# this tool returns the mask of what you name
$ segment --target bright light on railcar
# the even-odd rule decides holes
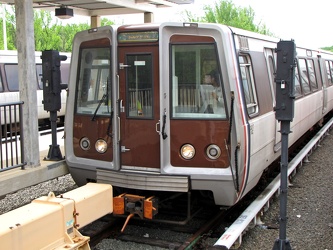
[[[90,148],[90,140],[86,137],[82,138],[80,141],[80,145],[81,149],[85,150],[89,150]]]
[[[190,144],[184,144],[181,148],[180,153],[183,158],[187,160],[192,159],[194,157],[195,153],[195,148]]]
[[[102,140],[104,139],[100,139],[96,141],[95,146],[96,151],[100,153],[105,153],[107,149],[107,145],[106,141]]]
[[[207,147],[206,152],[207,156],[211,159],[214,160],[218,159],[221,154],[221,148],[216,145],[212,144]]]

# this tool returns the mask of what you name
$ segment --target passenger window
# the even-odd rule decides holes
[[[275,71],[275,64],[273,56],[269,56],[268,59],[269,71],[269,75],[271,82],[273,86],[273,92],[274,96],[276,95],[276,91],[275,76],[276,72]]]
[[[304,94],[306,94],[310,93],[311,90],[309,82],[308,73],[306,64],[306,60],[304,59],[299,59],[299,71],[301,83],[302,89]]]
[[[312,59],[308,59],[307,62],[307,68],[309,80],[311,87],[312,91],[314,91],[318,89],[318,85],[315,72],[314,63]]]
[[[18,65],[16,64],[5,64],[5,70],[8,86],[9,91],[19,91],[19,85],[18,72]]]
[[[298,68],[296,63],[295,70],[295,80],[294,78],[295,86],[295,96],[296,98],[302,95],[302,91],[300,83],[299,73]]]
[[[2,77],[0,77],[0,92],[3,92],[4,88],[3,87]]]
[[[325,62],[327,75],[328,79],[328,84],[331,85],[333,84],[333,72],[332,61],[330,61],[326,60]]]
[[[40,64],[36,64],[36,68],[37,76],[38,87],[39,89],[43,89],[42,74],[42,65]]]
[[[78,89],[76,103],[76,112],[83,114],[110,115],[111,111],[111,93],[110,70],[110,48],[90,48],[88,49],[82,49],[80,55],[79,68]]]
[[[333,61],[329,61],[330,68],[330,72],[331,78],[330,78],[332,85],[333,83]]]
[[[247,107],[248,115],[252,115],[258,112],[258,107],[257,98],[255,90],[251,63],[250,59],[246,56],[239,56],[240,70],[242,81],[245,99]]]
[[[225,103],[223,85],[219,64],[217,60],[217,53],[215,45],[206,43],[204,44],[194,44],[196,45],[187,44],[171,45],[171,57],[170,61],[172,62],[171,88],[172,96],[172,118],[207,119],[226,119]]]

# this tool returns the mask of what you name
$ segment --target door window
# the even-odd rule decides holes
[[[127,104],[127,118],[138,118],[140,119],[153,118],[153,92],[152,69],[152,56],[149,54],[145,54],[143,55],[127,55],[127,60],[126,64],[128,65],[126,74],[127,84],[127,90],[126,94]]]
[[[241,73],[243,87],[245,99],[247,107],[248,115],[252,115],[258,112],[258,107],[257,98],[256,94],[254,81],[253,77],[251,61],[249,57],[244,55],[241,56],[239,56],[240,69]]]

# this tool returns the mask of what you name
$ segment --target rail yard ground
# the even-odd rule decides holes
[[[330,134],[321,142],[321,146],[314,151],[309,158],[310,162],[303,165],[292,180],[291,185],[288,190],[287,231],[287,238],[289,239],[292,249],[303,250],[333,250],[333,132],[331,129]],[[265,223],[263,227],[258,226],[251,230],[244,236],[240,250],[252,250],[257,249],[259,250],[272,249],[274,242],[279,236],[279,200],[276,199],[261,220]],[[278,228],[276,229],[266,229],[266,227],[271,228]]]
[[[310,163],[304,163],[292,180],[291,185],[288,190],[288,207],[287,238],[289,239],[292,249],[301,250],[333,250],[333,156],[332,152],[333,144],[333,134],[325,137],[318,148],[309,156]],[[263,226],[258,226],[248,231],[244,237],[240,250],[261,250],[272,249],[275,241],[279,236],[279,199],[276,198],[271,204],[269,209],[262,218]],[[9,194],[0,200],[0,214],[7,212],[13,209],[28,203],[33,199],[48,194],[49,191],[53,191],[57,194],[65,192],[76,187],[70,175],[62,177],[21,190],[15,193]],[[132,247],[128,247],[132,243],[105,239],[95,248],[100,250],[107,249],[125,249],[147,249],[146,246],[141,246],[135,243]]]

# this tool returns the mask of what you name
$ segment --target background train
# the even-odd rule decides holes
[[[256,185],[267,167],[280,156],[281,146],[280,125],[275,118],[275,83],[277,39],[218,24],[196,23],[165,23],[158,25],[148,24],[98,28],[78,33],[74,38],[69,83],[69,93],[66,110],[65,139],[66,160],[70,171],[77,184],[82,185],[90,181],[113,184],[114,191],[153,195],[158,191],[185,193],[198,190],[204,197],[212,197],[216,205],[230,206],[236,203]],[[297,47],[297,63],[295,71],[295,112],[288,144],[293,144],[303,135],[322,120],[333,109],[333,53]]]
[[[18,67],[17,51],[0,51],[0,103],[3,104],[16,102],[20,101],[19,92]],[[36,83],[37,87],[37,101],[38,115],[39,123],[41,126],[49,124],[49,113],[45,111],[42,102],[43,98],[42,65],[41,52],[35,52],[36,71],[37,81]],[[63,83],[68,83],[70,61],[71,53],[59,53],[65,55],[69,58],[61,63],[61,74]],[[64,120],[66,101],[67,95],[65,90],[61,92],[62,108],[58,113],[58,117],[63,120]],[[1,112],[1,125],[4,125],[5,121],[10,121],[9,116],[9,112]],[[4,118],[6,113],[7,119]]]

